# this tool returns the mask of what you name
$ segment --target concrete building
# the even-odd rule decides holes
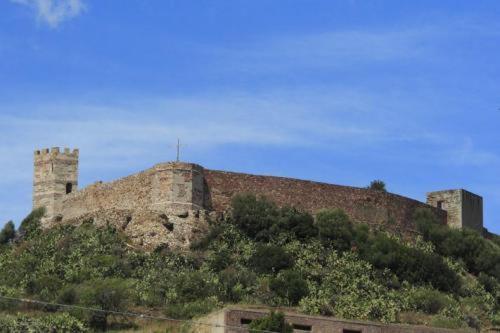
[[[455,330],[412,325],[386,324],[375,322],[348,320],[331,317],[319,316],[311,316],[297,313],[286,309],[281,311],[285,313],[285,321],[294,327],[294,333],[392,333],[434,333],[473,332],[466,330]],[[213,313],[196,321],[199,323],[192,328],[192,332],[203,333],[244,333],[248,332],[247,326],[254,320],[262,317],[268,314],[270,310],[265,308],[255,308],[229,307]]]

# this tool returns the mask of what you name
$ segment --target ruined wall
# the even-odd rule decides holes
[[[206,206],[218,211],[222,211],[228,208],[232,197],[239,193],[251,193],[264,196],[281,206],[290,205],[302,208],[313,213],[323,208],[341,208],[355,221],[375,225],[383,225],[388,229],[395,232],[413,231],[415,227],[411,222],[414,211],[418,208],[431,208],[444,224],[446,222],[446,212],[415,200],[386,192],[301,180],[278,177],[253,175],[209,170],[205,169],[204,174],[207,187]]]
[[[161,163],[150,169],[109,183],[98,182],[79,191],[66,196],[61,200],[61,208],[51,224],[64,223],[78,224],[90,220],[99,226],[112,225],[122,230],[139,246],[152,249],[162,244],[174,247],[188,247],[191,241],[207,230],[207,216],[202,206],[203,202],[203,180],[201,167],[193,164],[183,163]]]

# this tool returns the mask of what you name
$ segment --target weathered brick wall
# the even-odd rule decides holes
[[[341,208],[355,221],[375,225],[385,225],[388,229],[398,232],[411,231],[415,229],[411,219],[416,208],[429,208],[439,217],[442,223],[446,223],[446,212],[415,200],[393,194],[380,191],[301,180],[269,176],[262,176],[210,170],[205,169],[204,173],[206,185],[206,205],[217,211],[223,211],[228,208],[232,197],[239,193],[251,193],[264,196],[282,206],[289,205],[299,207],[313,213],[324,208]]]

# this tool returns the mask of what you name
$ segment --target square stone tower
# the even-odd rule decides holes
[[[483,201],[482,197],[462,189],[458,189],[454,190],[446,190],[427,193],[427,203],[430,205],[447,211],[447,225],[454,228],[468,228],[483,232]]]
[[[44,225],[48,221],[52,221],[55,216],[61,211],[61,199],[66,195],[77,190],[78,182],[78,160],[79,152],[77,148],[72,151],[66,147],[62,152],[60,148],[56,148],[37,150],[34,153],[34,172],[33,195],[33,208],[46,207],[46,215],[43,221]]]

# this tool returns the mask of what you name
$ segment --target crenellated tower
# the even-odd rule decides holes
[[[62,209],[61,202],[64,196],[77,190],[78,182],[78,159],[79,153],[78,149],[71,150],[67,147],[62,151],[57,147],[49,149],[36,150],[34,153],[34,172],[33,195],[33,208],[46,207],[46,215],[43,221],[52,221]]]

